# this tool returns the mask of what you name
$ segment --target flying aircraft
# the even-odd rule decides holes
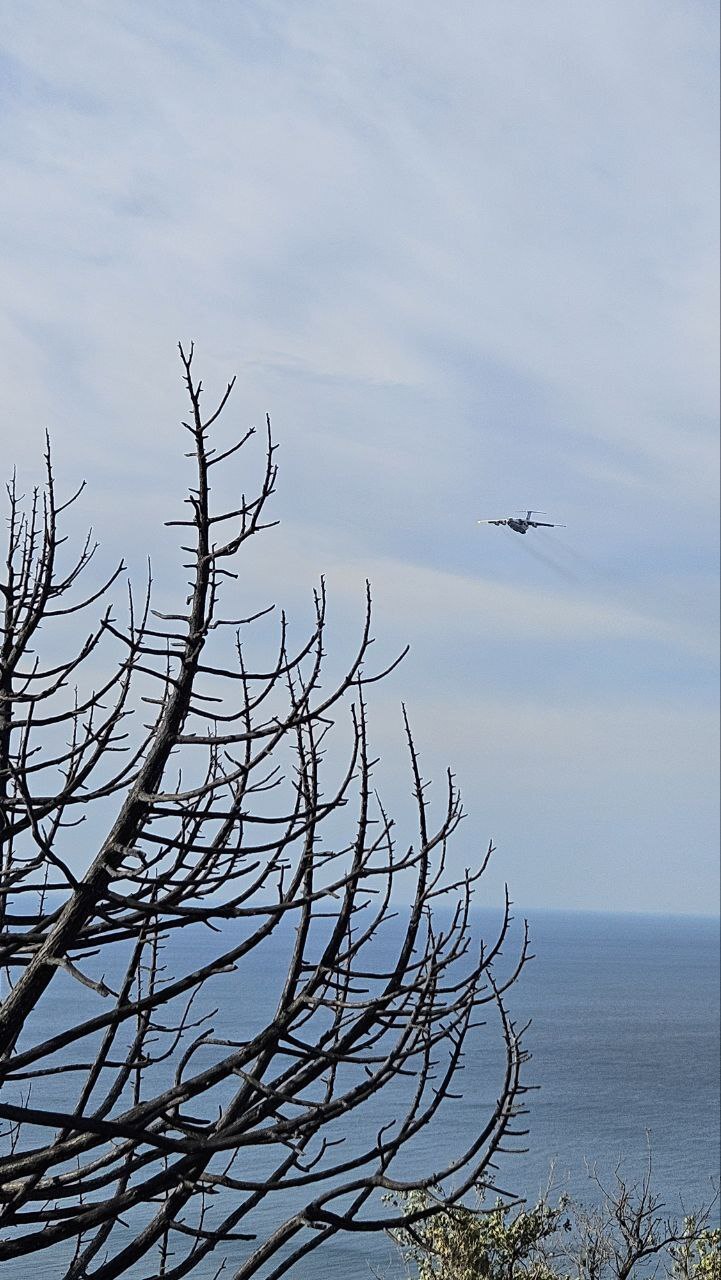
[[[552,523],[545,521],[533,521],[532,516],[538,514],[547,514],[542,512],[527,510],[525,517],[521,515],[511,517],[494,519],[478,520],[477,524],[506,525],[519,534],[525,535],[529,528],[547,527],[551,528],[558,527],[566,527],[565,525]]]

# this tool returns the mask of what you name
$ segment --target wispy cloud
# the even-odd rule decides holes
[[[367,0],[351,7],[273,0],[209,7],[192,2],[57,5],[32,0],[6,13],[1,46],[4,287],[0,310],[0,341],[11,375],[4,383],[3,448],[27,471],[50,424],[62,475],[89,475],[89,510],[103,521],[106,543],[140,553],[141,525],[151,537],[185,480],[176,420],[185,412],[172,349],[176,337],[197,337],[209,387],[241,373],[233,414],[244,425],[272,409],[282,447],[279,504],[290,526],[267,553],[281,591],[328,570],[345,619],[361,574],[371,575],[389,632],[417,638],[417,696],[452,683],[423,656],[450,635],[455,680],[470,680],[475,646],[487,646],[495,689],[510,706],[514,661],[521,686],[535,678],[550,703],[587,680],[592,700],[611,685],[643,692],[637,721],[656,733],[653,708],[689,697],[693,715],[713,694],[708,676],[717,566],[717,244],[716,11],[676,0],[590,6],[559,0],[543,6]],[[554,566],[525,554],[505,529],[494,540],[474,538],[476,517],[526,505],[546,507],[569,526],[556,542],[536,544]],[[133,528],[118,493],[136,495]],[[529,670],[522,644],[537,644]]]

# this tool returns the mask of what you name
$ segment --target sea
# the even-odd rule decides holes
[[[512,1144],[520,1150],[498,1157],[497,1184],[509,1193],[533,1203],[550,1187],[552,1198],[568,1192],[588,1206],[599,1202],[599,1183],[612,1184],[616,1169],[629,1181],[639,1180],[651,1159],[653,1189],[669,1214],[679,1215],[712,1200],[718,1185],[721,1144],[719,1073],[719,921],[712,918],[515,910],[515,929],[504,950],[510,967],[519,943],[522,916],[529,918],[533,957],[506,998],[517,1026],[528,1024],[523,1040],[530,1055],[525,1072],[528,1135]],[[432,1132],[420,1133],[404,1156],[400,1172],[422,1171],[458,1151],[479,1131],[496,1097],[500,1065],[497,1029],[491,1025],[474,1030],[454,1092]],[[397,1249],[387,1237],[364,1234],[337,1236],[296,1265],[289,1274],[297,1280],[400,1280],[408,1275]],[[251,963],[240,973],[222,975],[213,993],[217,1036],[234,1035],[259,1023],[285,964],[281,947]],[[67,1264],[35,1255],[6,1264],[2,1274],[13,1280],[39,1275],[60,1280]],[[374,1134],[386,1118],[380,1102],[349,1119],[348,1141]],[[280,1195],[258,1220],[266,1232],[282,1219],[289,1203]],[[237,1241],[222,1251],[228,1258],[222,1277],[231,1278],[249,1246]],[[480,910],[473,921],[477,933],[493,938],[497,916]],[[165,965],[194,968],[204,958],[196,949],[192,957],[168,952]],[[219,1257],[214,1255],[192,1275],[204,1280],[216,1276]],[[147,1263],[127,1275],[153,1280]],[[412,1080],[398,1084],[397,1107]],[[62,1007],[48,1010],[51,1021],[62,1018]],[[392,946],[392,933],[377,947]]]
[[[530,1023],[524,1039],[531,1054],[525,1077],[534,1088],[527,1096],[525,1153],[500,1158],[499,1180],[504,1189],[534,1204],[551,1185],[553,1198],[565,1191],[590,1207],[600,1201],[599,1182],[612,1188],[616,1169],[629,1181],[638,1181],[652,1161],[652,1187],[669,1214],[683,1216],[684,1210],[713,1201],[721,1174],[720,999],[720,936],[718,919],[644,914],[573,913],[537,910],[528,912],[534,957],[507,998],[517,1024]],[[394,1247],[385,1239],[344,1238],[331,1242],[294,1275],[305,1280],[345,1277],[349,1280],[399,1280],[407,1275]],[[460,1147],[476,1117],[479,1122],[490,1101],[489,1059],[479,1035],[478,1053],[467,1054],[460,1105],[448,1109],[446,1138],[447,1148]],[[494,919],[482,915],[480,923],[491,934]]]

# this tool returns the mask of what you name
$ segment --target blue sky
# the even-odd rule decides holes
[[[373,580],[379,660],[411,640],[411,655],[371,703],[379,782],[390,808],[410,820],[398,703],[407,700],[428,775],[454,765],[469,815],[454,843],[460,865],[493,836],[500,850],[490,894],[507,878],[520,905],[694,912],[718,911],[718,465],[717,8],[704,0],[518,3],[324,2],[57,4],[29,0],[4,14],[1,58],[4,414],[1,451],[29,478],[39,467],[44,427],[51,428],[61,480],[89,479],[86,507],[109,560],[124,549],[137,576],[147,548],[172,581],[174,548],[161,523],[175,513],[186,475],[177,423],[184,411],[174,342],[194,336],[205,381],[219,388],[238,372],[231,425],[244,427],[271,410],[280,446],[279,527],[253,548],[242,589],[254,603],[276,598],[304,625],[318,574],[328,574],[335,662],[350,652],[361,614],[363,578]],[[538,506],[568,526],[522,539],[476,519]]]

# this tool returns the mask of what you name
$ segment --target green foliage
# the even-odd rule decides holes
[[[513,1213],[512,1207],[499,1202],[489,1211],[475,1211],[462,1206],[454,1206],[393,1233],[403,1252],[407,1262],[416,1268],[418,1280],[556,1280],[560,1274],[550,1268],[543,1246],[557,1231],[567,1203],[562,1198],[555,1208],[543,1201],[530,1210]],[[404,1211],[411,1213],[427,1208],[432,1202],[425,1193],[413,1192],[405,1198]]]
[[[673,1261],[672,1277],[682,1280],[721,1280],[721,1229],[699,1229],[696,1220],[693,1216],[685,1219],[686,1238],[678,1244],[671,1246],[669,1251]]]
[[[401,1249],[411,1280],[646,1280],[650,1276],[672,1280],[721,1280],[721,1231],[707,1227],[708,1209],[679,1223],[657,1214],[658,1203],[650,1196],[645,1182],[638,1197],[619,1179],[620,1194],[608,1195],[602,1207],[591,1212],[564,1196],[554,1205],[543,1199],[529,1211],[498,1202],[490,1209],[451,1205],[390,1233]],[[410,1216],[428,1210],[438,1203],[426,1192],[416,1191],[392,1199],[395,1208]]]

